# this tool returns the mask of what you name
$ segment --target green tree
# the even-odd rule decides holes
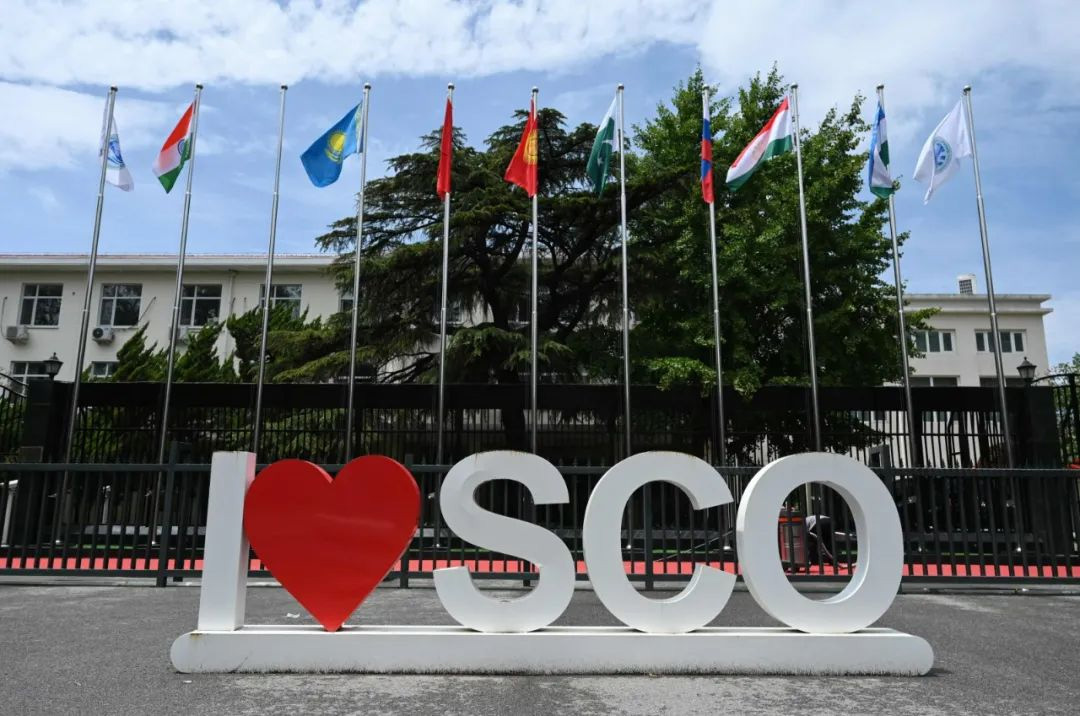
[[[749,394],[765,383],[805,384],[808,380],[805,309],[797,183],[794,153],[770,160],[735,194],[722,183],[729,164],[776,110],[786,89],[776,69],[765,76],[755,76],[736,98],[720,98],[711,105],[716,199],[718,274],[725,378],[741,392]],[[867,154],[855,151],[869,127],[861,118],[862,97],[856,96],[847,110],[830,109],[818,128],[801,130],[817,356],[821,382],[826,385],[874,385],[899,377],[899,350],[895,330],[895,302],[891,287],[879,277],[890,265],[890,243],[882,231],[886,201],[859,199]],[[700,71],[676,89],[671,105],[658,106],[656,117],[635,128],[637,145],[642,149],[641,173],[665,173],[677,166],[685,167],[675,186],[634,214],[632,254],[635,308],[640,323],[634,332],[635,355],[650,377],[662,384],[713,381],[714,371],[707,205],[702,201],[696,172],[703,80]],[[915,314],[912,322],[919,326],[923,315]]]
[[[1070,362],[1059,363],[1051,372],[1055,374],[1068,374],[1070,373],[1080,375],[1080,353],[1076,353]]]
[[[237,361],[237,371],[240,381],[253,382],[257,380],[258,368],[257,358],[261,341],[262,319],[262,307],[256,307],[242,314],[228,317],[225,327],[235,342],[234,354]],[[276,340],[284,340],[288,337],[279,335],[305,330],[322,323],[317,320],[309,325],[306,310],[301,315],[294,315],[291,306],[280,304],[271,307],[268,323],[268,332],[267,351],[272,357],[271,348]],[[268,365],[269,373],[281,363],[271,360]]]
[[[165,375],[165,356],[164,351],[158,351],[156,343],[148,346],[146,340],[147,323],[142,326],[124,342],[117,353],[117,367],[110,380],[114,382],[157,381],[163,380]]]

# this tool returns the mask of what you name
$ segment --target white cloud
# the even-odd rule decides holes
[[[54,191],[50,187],[34,185],[27,189],[28,193],[36,199],[46,211],[52,211],[58,209],[61,205],[59,200]]]
[[[153,91],[193,82],[292,83],[305,79],[340,82],[390,75],[482,75],[515,70],[553,70],[610,52],[641,48],[661,41],[692,42],[698,35],[697,18],[708,5],[703,2],[630,0],[498,2],[494,0],[437,3],[420,0],[373,0],[356,5],[338,0],[317,3],[305,0],[282,5],[271,0],[192,0],[181,3],[159,0],[133,2],[38,2],[7,0],[0,35],[0,74],[10,79],[59,85],[111,83]]]
[[[104,105],[104,95],[96,95],[48,86],[19,84],[0,81],[0,170],[22,169],[39,170],[74,166],[76,157],[95,156],[98,150]],[[160,128],[174,112],[171,105],[145,100],[118,99],[114,114],[124,150],[160,140]]]

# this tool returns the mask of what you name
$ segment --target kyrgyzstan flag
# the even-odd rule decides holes
[[[453,140],[452,102],[449,96],[446,102],[444,120],[441,137],[440,157],[437,178],[437,194],[441,200],[451,191],[451,179]]]
[[[504,180],[522,187],[530,198],[537,194],[538,180],[538,135],[535,97],[531,102],[529,116],[524,128],[523,134],[519,145],[504,176]]]

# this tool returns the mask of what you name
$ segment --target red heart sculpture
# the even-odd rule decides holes
[[[383,456],[365,456],[350,461],[334,478],[314,463],[296,459],[277,461],[258,473],[247,494],[244,509],[244,529],[258,557],[283,586],[327,631],[335,632],[387,574],[405,550],[416,530],[419,512],[419,489],[410,472],[402,464]]]

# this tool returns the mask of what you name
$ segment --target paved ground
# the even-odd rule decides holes
[[[198,590],[186,586],[166,589],[138,586],[42,586],[0,583],[0,712],[7,714],[166,713],[264,714],[271,713],[562,714],[872,713],[1033,714],[1080,712],[1080,596],[1065,594],[1019,595],[955,593],[901,595],[881,624],[925,636],[936,650],[936,670],[923,678],[633,677],[454,677],[404,676],[182,675],[173,672],[167,652],[173,638],[195,626]],[[352,621],[363,623],[451,623],[430,588],[379,589]],[[251,587],[248,600],[249,623],[297,623],[309,620],[288,594],[278,588]],[[748,626],[773,624],[746,593],[737,591],[715,624]],[[613,624],[590,591],[579,591],[560,624]]]

